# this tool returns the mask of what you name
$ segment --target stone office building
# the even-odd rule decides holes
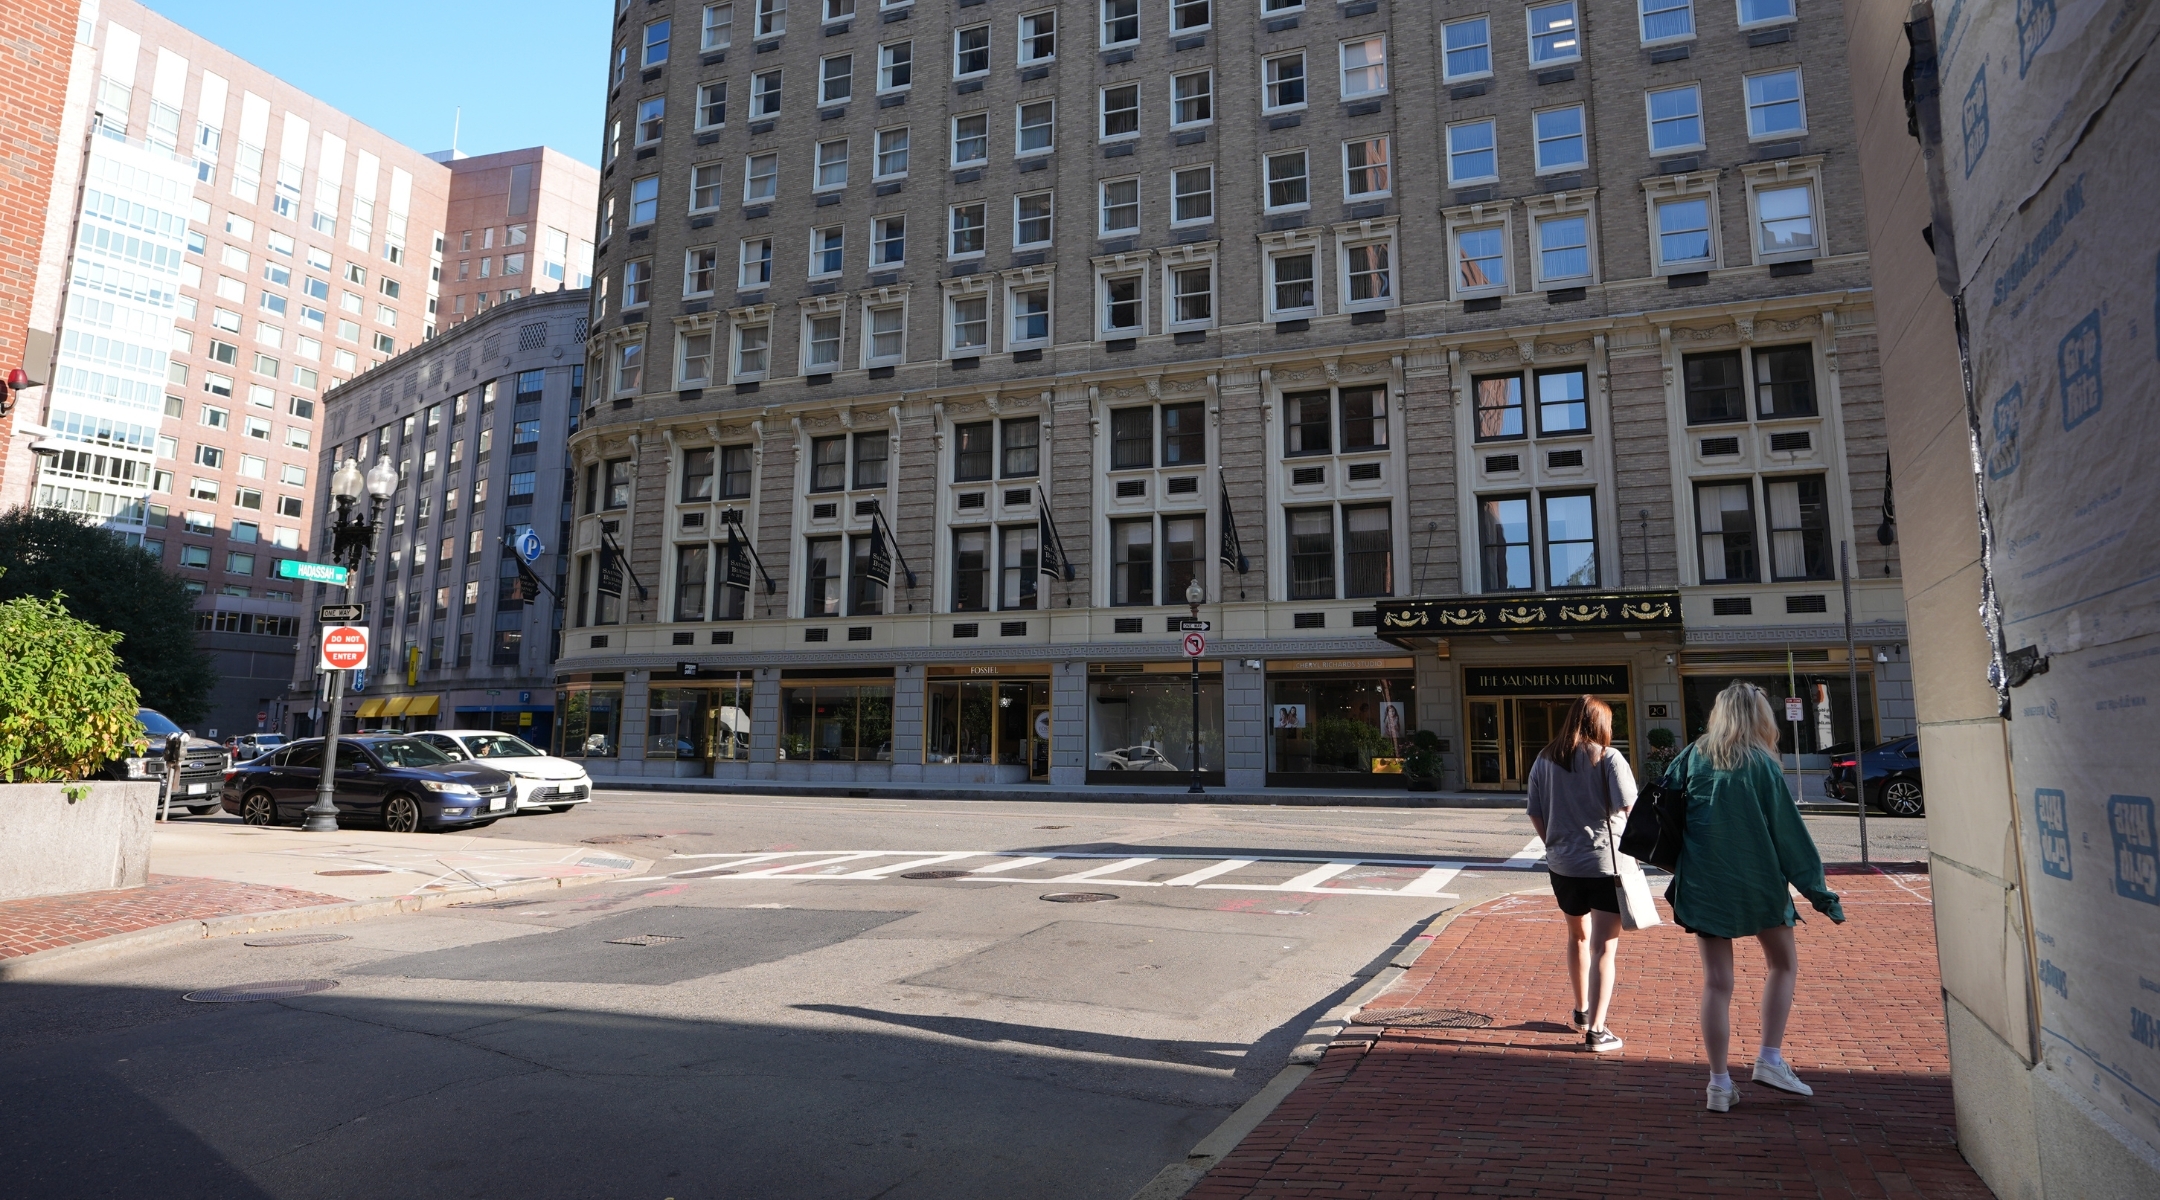
[[[1841,570],[1850,570],[1865,738],[1905,731],[1910,713],[1869,283],[1838,11],[1771,0],[1476,6],[1133,0],[1017,6],[856,1],[628,4],[614,27],[585,413],[575,436],[569,619],[557,675],[562,749],[602,775],[879,783],[1182,783],[1195,734],[1179,627],[1195,579],[1207,621],[1197,767],[1230,789],[1388,787],[1410,732],[1439,735],[1448,787],[1518,789],[1561,704],[1586,690],[1614,700],[1625,750],[1640,759],[1648,726],[1693,733],[1718,687],[1738,676],[1802,696],[1801,763],[1850,733]]]

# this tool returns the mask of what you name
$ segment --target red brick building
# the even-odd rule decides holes
[[[67,95],[71,63],[77,43],[78,0],[7,0],[4,36],[0,34],[0,380],[19,366],[40,383],[50,360],[50,332],[34,341],[30,334]],[[7,414],[0,417],[0,499],[24,490],[33,467],[26,440],[14,436],[23,394],[10,397]]]

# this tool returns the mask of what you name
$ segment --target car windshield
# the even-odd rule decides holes
[[[522,739],[507,734],[486,734],[464,737],[464,743],[474,757],[479,759],[529,757],[541,756],[541,752]]]
[[[138,719],[144,727],[148,734],[158,737],[165,737],[182,731],[178,726],[154,710],[144,708],[138,710]]]
[[[431,746],[412,738],[398,738],[374,743],[369,747],[377,757],[389,767],[431,767],[453,762],[448,756]]]

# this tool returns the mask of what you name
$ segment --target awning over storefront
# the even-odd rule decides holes
[[[414,696],[405,710],[405,716],[434,716],[439,714],[441,699],[439,695]]]
[[[404,715],[413,698],[409,696],[397,696],[386,699],[379,715],[386,717],[392,717]]]
[[[370,698],[363,701],[357,711],[356,716],[361,719],[371,718],[380,715],[385,704],[385,700],[381,698]]]
[[[1376,603],[1379,638],[1412,648],[1443,641],[1450,636],[1499,636],[1612,633],[1677,632],[1683,628],[1679,592],[1670,590],[1628,592],[1485,595],[1430,599],[1393,599]]]

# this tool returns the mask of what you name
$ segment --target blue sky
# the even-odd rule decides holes
[[[454,109],[463,108],[458,147],[471,155],[544,144],[597,166],[603,115],[606,63],[613,6],[603,0],[431,0],[370,0],[365,5],[293,0],[141,0],[147,7],[422,152],[448,148]]]

